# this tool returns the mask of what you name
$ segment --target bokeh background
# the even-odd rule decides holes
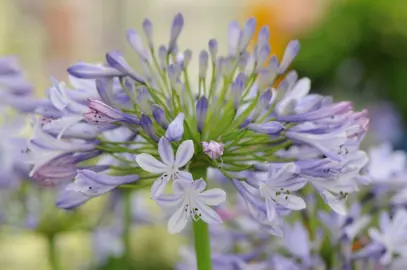
[[[234,19],[242,21],[254,15],[260,26],[266,24],[270,26],[272,51],[280,57],[288,40],[297,39],[301,41],[302,49],[294,64],[300,75],[311,77],[313,90],[332,95],[337,99],[352,99],[358,107],[368,107],[372,118],[370,144],[390,140],[398,148],[407,148],[404,126],[407,115],[407,0],[401,0],[245,0],[24,0],[0,0],[0,55],[14,54],[18,56],[30,82],[35,86],[37,95],[42,95],[49,84],[50,75],[65,81],[67,66],[79,60],[90,62],[103,60],[106,50],[121,49],[131,58],[132,53],[125,39],[125,31],[130,27],[139,29],[143,19],[148,16],[154,23],[156,40],[162,44],[168,39],[171,20],[176,13],[182,12],[186,22],[179,44],[196,52],[206,47],[210,38],[218,39],[221,51],[226,49],[226,35],[228,22]],[[98,223],[98,216],[107,199],[95,199],[73,216],[53,208],[52,196],[42,192],[42,203],[50,206],[43,211],[48,220],[57,220],[61,223],[72,222],[78,224],[77,229],[60,233],[55,241],[62,269],[87,269],[93,246],[89,228]],[[49,269],[46,240],[39,231],[7,226],[0,230],[0,269]],[[170,267],[178,253],[177,248],[182,241],[176,237],[169,237],[164,228],[135,224],[132,235],[132,255],[140,263],[138,269],[165,269],[163,265]],[[117,269],[111,265],[101,269]],[[198,71],[196,63],[190,67]],[[150,205],[145,207],[154,212]]]

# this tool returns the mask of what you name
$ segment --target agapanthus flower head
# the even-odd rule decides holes
[[[289,42],[281,60],[274,55],[268,42],[269,30],[265,26],[255,38],[256,20],[251,17],[242,27],[235,21],[229,25],[227,38],[228,52],[222,57],[217,40],[209,40],[207,49],[195,54],[178,42],[184,26],[184,17],[178,13],[171,24],[168,43],[157,46],[153,36],[153,23],[148,19],[143,20],[143,30],[149,47],[144,46],[141,35],[132,29],[127,32],[127,40],[141,60],[142,72],[136,71],[120,51],[107,52],[105,63],[97,64],[79,62],[67,69],[74,78],[75,86],[87,84],[81,91],[72,91],[57,81],[49,92],[49,100],[37,105],[35,111],[50,122],[61,123],[59,134],[47,124],[37,126],[34,138],[30,140],[30,160],[34,167],[32,172],[55,181],[60,172],[61,178],[71,177],[74,168],[79,169],[74,182],[69,184],[58,203],[61,208],[72,208],[121,184],[151,186],[151,198],[172,213],[168,226],[170,232],[180,232],[190,220],[202,220],[208,223],[218,223],[222,221],[218,214],[208,206],[216,206],[225,200],[226,193],[218,188],[206,190],[207,183],[206,172],[208,168],[215,168],[231,181],[246,202],[248,209],[262,226],[279,235],[283,233],[281,216],[306,207],[305,201],[297,193],[309,182],[332,208],[342,212],[347,194],[358,190],[356,179],[365,160],[359,145],[365,134],[368,121],[365,111],[354,113],[351,102],[335,102],[329,97],[310,93],[311,83],[308,78],[298,78],[296,71],[288,71],[301,46],[297,40]],[[103,172],[96,172],[101,168],[81,168],[81,163],[71,159],[96,153],[111,155],[118,160]],[[113,142],[106,134],[125,126],[132,134]],[[70,164],[66,168],[54,167],[55,171],[48,168],[65,157],[70,157],[62,164]],[[191,74],[188,69],[193,65],[199,65],[198,74]],[[198,55],[195,63],[192,55]],[[297,149],[309,149],[303,153]],[[132,179],[138,182],[128,184]],[[80,136],[80,129],[85,136]]]

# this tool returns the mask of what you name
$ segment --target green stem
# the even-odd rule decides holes
[[[122,237],[124,246],[123,262],[124,268],[123,266],[122,270],[131,269],[131,244],[130,246],[131,240],[131,230],[130,232],[132,220],[131,198],[131,190],[123,190],[123,213],[124,225]]]
[[[56,270],[60,269],[59,266],[57,254],[57,250],[56,245],[55,236],[54,234],[51,234],[47,235],[47,240],[48,256],[49,262],[52,270]]]
[[[208,224],[201,220],[193,222],[194,243],[196,256],[197,270],[211,270],[212,268],[211,256],[210,237],[209,233]],[[190,173],[192,173],[194,179],[198,179],[201,178],[205,179],[206,175],[207,167],[205,166],[196,167],[190,166]]]

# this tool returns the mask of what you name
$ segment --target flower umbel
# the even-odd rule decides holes
[[[288,71],[300,48],[299,41],[289,41],[281,61],[272,52],[268,42],[271,33],[265,27],[255,38],[256,20],[251,17],[242,28],[236,20],[229,25],[227,39],[228,54],[221,56],[217,40],[208,41],[208,49],[200,51],[195,64],[190,49],[181,47],[179,40],[184,24],[184,17],[178,13],[172,21],[168,43],[155,47],[152,21],[145,19],[142,26],[149,47],[145,47],[140,34],[133,30],[127,32],[128,42],[139,58],[141,71],[134,69],[124,54],[118,51],[106,52],[105,62],[96,64],[80,62],[68,68],[72,86],[77,89],[73,91],[63,83],[53,80],[53,85],[48,91],[48,98],[20,108],[40,116],[35,126],[35,134],[28,146],[28,161],[33,167],[31,174],[46,183],[66,183],[74,176],[75,180],[64,188],[58,201],[58,206],[67,209],[75,208],[90,199],[117,188],[151,188],[151,198],[172,215],[168,223],[169,233],[179,233],[192,219],[196,247],[202,246],[203,253],[196,253],[198,269],[210,269],[210,245],[207,239],[208,224],[222,224],[222,219],[211,206],[217,206],[226,200],[226,192],[219,188],[205,189],[212,184],[206,176],[208,168],[214,168],[231,181],[257,225],[268,233],[283,236],[283,217],[293,211],[306,211],[303,188],[308,183],[332,209],[340,214],[346,214],[346,199],[350,193],[357,192],[362,178],[361,172],[367,161],[367,155],[358,148],[365,135],[369,121],[367,111],[355,112],[350,102],[334,102],[331,97],[310,93],[311,81],[307,78],[298,78],[296,71]],[[199,74],[190,74],[190,65],[199,64]],[[312,263],[315,258],[305,252],[302,256]],[[92,158],[111,156],[107,163]],[[240,265],[245,265],[250,259],[244,259]],[[172,188],[167,186],[172,180]]]

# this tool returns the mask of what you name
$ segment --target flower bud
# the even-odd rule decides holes
[[[203,148],[204,153],[210,157],[211,159],[215,160],[219,158],[223,155],[224,148],[224,144],[216,142],[212,140],[208,143],[209,142],[202,142],[201,144]]]
[[[176,117],[169,125],[166,131],[165,136],[168,140],[169,141],[178,141],[182,138],[184,131],[184,126],[183,124],[185,116],[183,113],[179,113]]]

